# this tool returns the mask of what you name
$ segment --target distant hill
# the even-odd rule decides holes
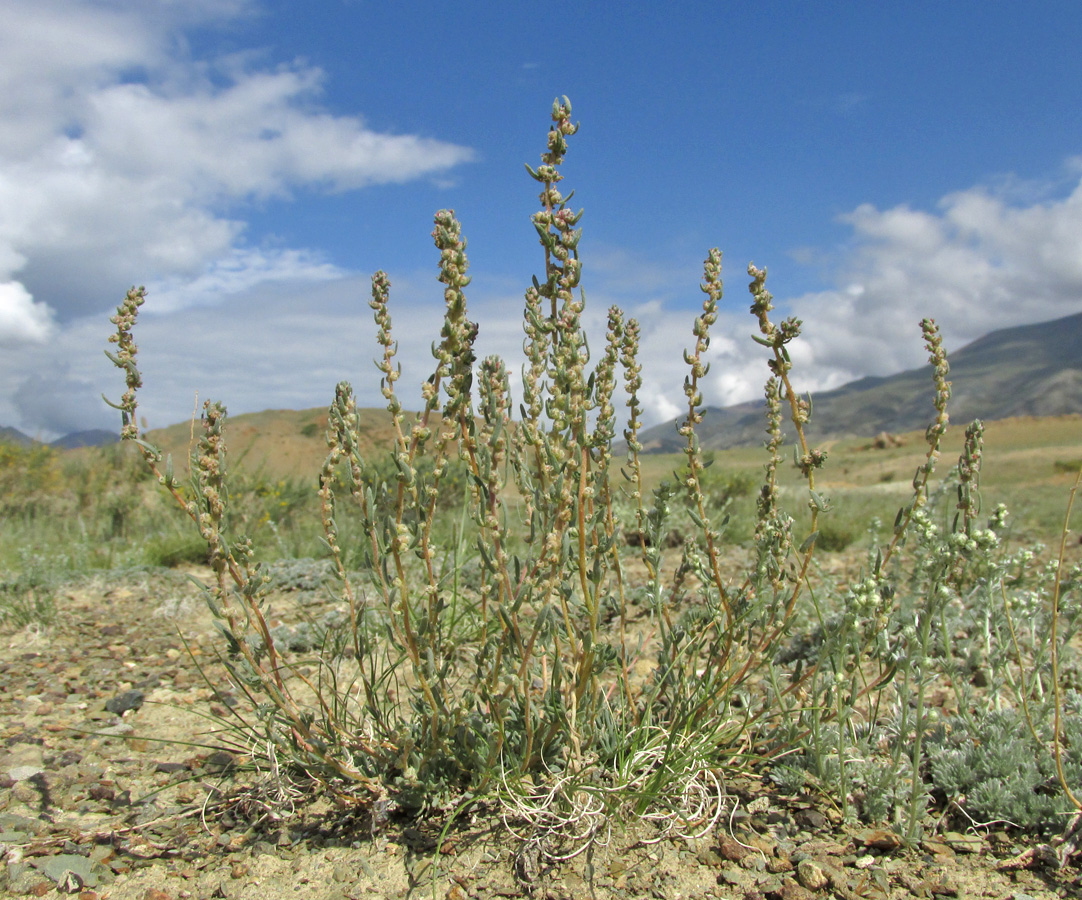
[[[950,411],[954,423],[966,423],[974,418],[993,420],[1026,416],[1055,416],[1082,413],[1082,313],[1054,321],[995,331],[949,354],[953,392]],[[931,372],[928,366],[886,377],[866,377],[834,390],[814,394],[809,436],[816,438],[852,436],[872,438],[881,432],[898,433],[924,429],[934,416]],[[232,465],[276,477],[299,475],[314,477],[326,453],[326,408],[296,411],[274,410],[230,417],[226,435]],[[704,450],[759,445],[764,439],[764,403],[756,401],[732,406],[707,408],[698,435]],[[186,462],[193,437],[198,440],[199,424],[183,423],[150,432],[147,438],[172,455],[179,470]],[[389,413],[384,409],[360,409],[362,453],[388,449],[393,438]],[[641,436],[646,452],[679,452],[684,446],[673,421],[646,430]],[[57,448],[68,449],[114,443],[118,436],[114,431],[97,430],[70,434],[52,443]],[[26,446],[37,442],[13,428],[0,427],[0,441]]]
[[[51,442],[47,446],[63,450],[101,446],[119,442],[119,432],[100,429],[95,429],[68,434]],[[0,426],[0,443],[6,443],[26,447],[43,444],[43,442],[31,438],[14,428]]]
[[[315,482],[327,452],[325,435],[328,422],[327,407],[304,410],[273,410],[229,416],[224,430],[230,469],[238,468],[270,478],[302,477]],[[177,472],[187,471],[187,463],[192,448],[202,435],[197,421],[182,423],[148,432],[145,439],[172,456]],[[358,410],[360,420],[359,447],[364,455],[373,455],[391,448],[394,437],[390,413],[382,408],[362,408]]]
[[[13,444],[19,446],[28,446],[36,442],[15,428],[0,426],[0,443]]]
[[[1051,416],[1082,413],[1082,313],[1057,320],[993,332],[948,355],[953,393],[949,409],[953,423],[967,423],[975,418],[993,420],[1022,416]],[[874,436],[882,432],[894,433],[923,429],[934,417],[931,368],[925,367],[886,377],[866,377],[836,389],[813,394],[813,415],[808,431],[812,437]],[[707,407],[698,434],[702,448],[718,450],[758,444],[765,440],[764,402],[760,400],[726,407]],[[677,419],[644,431],[641,440],[647,452],[677,452],[684,448],[684,440],[676,433]]]
[[[50,443],[50,446],[62,449],[71,449],[101,446],[119,442],[119,432],[100,429],[94,429],[69,434]]]
[[[327,407],[304,410],[274,410],[230,416],[226,424],[226,440],[230,469],[240,468],[272,478],[300,477],[315,479],[327,452],[325,436],[328,420]],[[191,450],[201,433],[199,421],[181,423],[147,432],[146,439],[172,457],[178,473],[187,471],[187,463]],[[362,453],[374,454],[390,448],[393,440],[391,417],[387,409],[359,409],[360,421],[359,443]],[[76,450],[113,444],[119,440],[119,433],[107,430],[92,430],[69,434],[48,445],[63,450]],[[24,446],[43,445],[13,428],[0,427],[0,441]],[[438,415],[432,424],[438,424]]]

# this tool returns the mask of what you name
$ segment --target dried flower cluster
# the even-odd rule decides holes
[[[799,784],[807,773],[833,788],[845,814],[897,821],[909,841],[918,838],[929,802],[928,763],[960,792],[974,790],[959,768],[974,765],[952,743],[927,701],[937,681],[949,682],[967,719],[955,734],[998,735],[988,714],[1014,695],[1032,720],[1056,722],[1053,731],[1030,728],[1038,751],[1059,743],[1059,666],[1082,612],[1063,564],[1038,571],[1035,551],[1007,553],[1005,508],[981,526],[982,425],[972,424],[953,475],[958,499],[950,525],[930,482],[948,426],[949,369],[936,323],[921,323],[933,373],[935,418],[927,431],[928,451],[884,547],[873,530],[868,564],[855,578],[812,585],[813,558],[833,505],[815,487],[828,455],[806,439],[813,403],[794,388],[789,347],[802,333],[799,319],[774,322],[765,269],[749,266],[751,305],[771,372],[766,388],[766,461],[749,548],[735,547],[698,433],[722,288],[721,253],[711,249],[703,265],[703,305],[685,355],[684,469],[649,492],[643,469],[640,325],[610,308],[602,351],[592,360],[583,322],[580,211],[569,209],[561,167],[577,129],[567,98],[554,102],[542,165],[527,170],[541,189],[533,222],[543,253],[543,270],[524,291],[522,398],[515,415],[508,370],[500,358],[476,359],[477,324],[468,317],[466,240],[452,211],[437,212],[432,233],[446,308],[431,374],[420,387],[419,413],[400,398],[390,279],[380,271],[371,280],[381,388],[394,436],[385,458],[366,457],[353,388],[342,381],[331,406],[319,495],[324,540],[347,616],[323,624],[316,673],[299,663],[266,620],[267,571],[248,536],[232,533],[223,406],[207,402],[189,488],[183,488],[136,427],[136,393],[141,384],[132,329],[146,293],[133,288],[113,318],[114,363],[124,371],[123,437],[139,443],[152,470],[191,517],[210,552],[215,582],[206,595],[225,640],[232,676],[253,702],[255,715],[237,719],[269,753],[339,792],[409,809],[447,807],[462,798],[495,793],[516,816],[586,847],[614,815],[631,810],[674,834],[693,834],[717,821],[723,801],[719,771],[784,756],[777,778]],[[782,447],[791,440],[800,483],[795,515],[786,509]],[[989,669],[985,694],[975,695],[964,667],[977,658]],[[677,511],[692,525],[666,548]],[[998,794],[973,811],[1016,808]]]

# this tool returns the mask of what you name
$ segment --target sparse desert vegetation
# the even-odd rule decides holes
[[[923,321],[931,415],[926,432],[809,444],[805,427],[812,413],[786,349],[804,326],[792,318],[776,323],[765,271],[749,266],[751,307],[770,366],[763,447],[711,452],[698,445],[710,335],[722,289],[720,252],[709,251],[702,271],[703,312],[690,324],[681,455],[642,454],[636,322],[611,309],[605,346],[588,351],[581,323],[579,221],[561,188],[560,166],[576,129],[567,100],[555,103],[542,166],[529,172],[542,191],[534,222],[544,259],[525,295],[523,394],[513,402],[503,361],[474,358],[465,238],[452,212],[437,213],[433,234],[447,307],[429,378],[416,394],[397,380],[391,282],[378,272],[371,283],[385,411],[359,411],[345,382],[326,412],[276,412],[229,421],[221,404],[206,403],[201,423],[147,435],[138,430],[137,315],[145,293],[133,288],[114,317],[112,358],[124,374],[123,447],[92,451],[4,450],[2,615],[13,628],[47,627],[66,602],[58,586],[92,571],[159,577],[158,567],[187,567],[205,574],[198,587],[218,632],[216,667],[207,669],[209,729],[200,740],[263,776],[261,791],[227,813],[259,829],[305,799],[330,798],[366,822],[370,838],[397,822],[436,822],[435,853],[459,826],[485,816],[507,828],[522,891],[580,854],[589,861],[620,827],[646,842],[750,842],[755,801],[732,786],[755,778],[776,795],[830,810],[820,826],[880,833],[876,850],[936,849],[967,833],[1008,832],[1017,869],[1071,867],[1082,777],[1078,648],[1080,557],[1065,520],[1074,492],[1082,418],[950,424],[949,364],[935,322]],[[319,588],[322,605],[283,612],[285,593]],[[884,873],[875,896],[890,896],[905,880]]]

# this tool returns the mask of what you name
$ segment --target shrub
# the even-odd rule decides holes
[[[27,559],[48,560],[49,577],[58,578],[65,572],[73,577],[86,569],[136,562],[143,556],[135,541],[155,532],[164,521],[176,520],[176,510],[166,505],[150,484],[150,474],[135,447],[114,444],[106,447],[62,451],[39,445],[25,448],[0,446],[0,565],[19,571]]]
[[[647,816],[672,833],[700,833],[722,813],[719,771],[785,755],[787,783],[801,767],[834,789],[846,813],[897,819],[910,841],[919,836],[927,800],[925,739],[936,725],[927,702],[937,680],[950,681],[963,696],[961,674],[978,649],[953,638],[958,616],[984,612],[966,627],[992,629],[999,641],[990,710],[1016,685],[1025,701],[1049,694],[1048,640],[1003,642],[1013,596],[1033,579],[1028,560],[1006,556],[1000,535],[1005,510],[980,528],[981,427],[971,425],[953,483],[958,501],[949,515],[931,481],[947,426],[948,366],[935,322],[921,323],[933,370],[936,418],[928,429],[928,453],[913,479],[913,495],[854,582],[813,581],[816,546],[831,540],[829,500],[816,491],[816,476],[827,456],[804,438],[812,407],[793,386],[787,345],[801,333],[799,319],[774,322],[765,271],[749,265],[752,308],[768,358],[766,463],[748,548],[736,548],[723,531],[729,502],[748,488],[741,479],[714,475],[697,438],[710,337],[722,292],[720,252],[711,249],[703,266],[703,310],[693,323],[682,424],[686,466],[649,495],[641,470],[639,325],[612,307],[602,350],[591,366],[582,320],[580,218],[559,188],[568,139],[577,132],[567,100],[555,103],[542,165],[528,172],[541,187],[541,208],[532,218],[545,258],[542,273],[525,292],[522,398],[514,419],[507,370],[499,358],[475,359],[476,324],[468,318],[466,241],[452,212],[437,212],[433,234],[446,307],[432,374],[421,387],[419,414],[406,414],[399,392],[388,277],[380,271],[371,280],[382,390],[395,432],[389,462],[359,452],[362,425],[350,384],[340,383],[329,411],[328,454],[319,476],[320,518],[346,619],[311,623],[302,635],[272,632],[264,608],[271,574],[230,509],[223,406],[207,402],[190,485],[184,486],[136,427],[137,351],[132,332],[145,293],[134,287],[116,313],[111,359],[126,373],[122,436],[139,444],[155,475],[197,525],[216,579],[206,598],[222,632],[228,668],[256,709],[240,722],[268,752],[342,795],[419,811],[495,795],[518,820],[584,845],[622,811]],[[786,418],[791,424],[806,524],[799,532],[779,489]],[[617,384],[622,381],[627,412],[623,451],[618,450]],[[677,516],[691,523],[676,549],[664,546]],[[1011,667],[1011,646],[1019,669],[1035,671],[1020,687]],[[290,644],[318,654],[297,663]],[[457,510],[461,527],[440,527]],[[1068,647],[1052,630],[1051,648]],[[1047,578],[1035,595],[1049,597]]]
[[[18,573],[0,579],[0,622],[18,627],[47,624],[55,618],[57,581],[46,558],[24,553]]]
[[[148,565],[172,568],[184,565],[201,565],[207,562],[207,543],[198,535],[181,534],[168,536],[166,535],[154,537],[147,541],[144,548],[145,560]]]
[[[818,549],[823,552],[836,552],[844,550],[851,546],[858,536],[845,524],[840,525],[832,521],[827,521],[821,527],[816,541]]]
[[[1032,735],[1024,715],[1014,708],[1007,707],[977,718],[965,716],[954,717],[931,733],[929,751],[930,780],[946,801],[957,805],[976,821],[987,823],[1003,823],[1030,830],[1061,831],[1073,806],[1059,788],[1054,759],[1043,751],[1052,738],[1048,728],[1041,722],[1042,734]],[[1082,696],[1072,692],[1066,697],[1064,741],[1074,751],[1068,760],[1066,772],[1070,785],[1082,784],[1082,759],[1075,748],[1082,746]]]
[[[0,444],[0,514],[7,518],[32,518],[53,513],[61,501],[59,497],[63,474],[58,453],[48,445],[34,444],[26,447],[6,442]]]

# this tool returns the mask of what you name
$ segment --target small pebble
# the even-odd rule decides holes
[[[145,695],[143,691],[132,689],[124,692],[106,702],[105,709],[115,714],[120,715],[130,710],[138,710],[144,703]]]
[[[817,891],[827,886],[829,879],[823,868],[810,859],[802,859],[797,865],[797,878],[801,885],[810,890]]]

